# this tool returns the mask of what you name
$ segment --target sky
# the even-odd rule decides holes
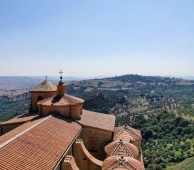
[[[184,76],[194,76],[194,0],[64,0],[34,0],[30,1],[24,0],[0,0],[0,76],[57,76],[60,69],[64,72],[63,76],[89,77],[102,76],[115,76],[128,74],[153,75],[183,77]]]

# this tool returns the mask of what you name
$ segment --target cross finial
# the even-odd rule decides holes
[[[45,80],[47,80],[47,78],[49,77],[45,76]]]
[[[60,78],[62,81],[62,73],[64,73],[60,70],[59,74],[60,72]]]

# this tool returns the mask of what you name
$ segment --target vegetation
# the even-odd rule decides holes
[[[114,114],[116,117],[116,124],[126,124],[141,130],[143,138],[142,147],[146,169],[152,170],[169,169],[175,167],[178,169],[184,168],[189,169],[194,169],[192,161],[194,156],[194,81],[191,81],[166,77],[157,77],[133,75],[125,75],[117,77],[101,79],[87,80],[68,83],[67,90],[68,93],[84,99],[85,101],[84,108],[86,109],[109,114]],[[8,96],[0,97],[0,121],[9,119],[27,110],[29,106],[29,96],[24,96],[15,98]]]
[[[171,164],[171,165],[166,167],[166,170],[193,170],[194,168],[194,157],[190,157],[192,158],[188,158],[181,162],[182,163],[175,164]]]
[[[117,124],[122,122],[122,124],[129,124],[133,127],[141,130],[143,139],[142,143],[142,147],[144,158],[144,164],[147,169],[163,169],[170,163],[174,163],[179,162],[187,158],[194,156],[194,138],[193,140],[194,132],[194,127],[192,123],[180,117],[176,117],[176,115],[172,113],[162,112],[163,113],[151,114],[145,118],[144,115],[138,115],[130,119],[129,115],[117,118]]]
[[[19,98],[7,98],[9,97],[4,98],[0,98],[0,121],[5,121],[10,119],[16,116],[24,113],[28,111],[29,107],[29,102],[30,104],[29,97],[25,95],[27,94],[22,94],[24,95],[19,95]]]

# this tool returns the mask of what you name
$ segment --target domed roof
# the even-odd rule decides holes
[[[75,105],[79,104],[84,103],[84,100],[70,95],[65,94],[62,96],[57,95],[49,98],[47,98],[39,102],[38,101],[38,105],[40,104],[44,106],[64,106],[71,105]]]
[[[138,141],[142,139],[141,134],[141,132],[139,130],[132,128],[128,126],[121,126],[119,130],[114,137],[114,140],[124,139],[122,140],[127,141],[129,142],[132,141]]]
[[[120,169],[125,170],[144,170],[144,168],[141,162],[140,162],[132,157],[126,157],[120,156],[122,157],[116,156],[111,156],[107,158],[106,158],[103,163],[102,166],[102,170],[122,170]]]
[[[134,137],[131,136],[127,131],[123,130],[120,130],[122,131],[118,131],[120,132],[118,133],[114,136],[114,140],[124,139],[122,140],[129,142],[134,142],[135,141]]]
[[[49,81],[47,80],[45,80],[30,90],[30,92],[44,92],[57,91],[57,86],[53,84]]]
[[[139,152],[138,148],[134,145],[130,143],[126,142],[121,139],[120,140],[116,140],[112,142],[106,146],[105,147],[105,151],[110,157],[110,155],[114,155],[127,156],[136,158],[139,154]]]

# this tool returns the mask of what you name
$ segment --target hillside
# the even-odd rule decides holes
[[[194,147],[194,129],[192,128],[194,124],[194,81],[168,77],[152,76],[130,75],[121,76],[108,78],[66,82],[68,93],[84,99],[85,100],[84,107],[86,109],[115,115],[117,125],[122,125],[127,124],[139,129],[142,130],[143,139],[142,146],[145,162],[146,169],[163,169],[170,164],[174,163],[176,164],[187,158],[194,156],[193,145]],[[43,80],[24,77],[25,81],[21,79],[17,80],[9,77],[9,79],[4,79],[5,85],[1,80],[0,87],[3,88],[4,94],[0,96],[0,121],[9,119],[28,110],[30,96],[26,93],[32,86],[41,82]],[[12,83],[12,86],[8,86]]]

